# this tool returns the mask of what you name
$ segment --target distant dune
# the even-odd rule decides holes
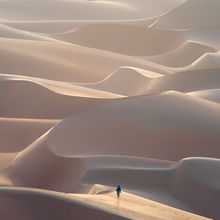
[[[185,71],[174,74],[169,75],[161,78],[155,79],[150,84],[149,88],[151,88],[151,91],[159,91],[176,90],[182,92],[191,92],[199,90],[214,89],[219,88],[220,82],[220,78],[219,72],[220,74],[220,69],[216,68],[218,69],[212,68],[214,69],[205,69],[197,70]]]
[[[130,26],[126,25],[108,24],[95,24],[81,27],[71,32],[67,32],[59,35],[55,35],[55,38],[61,40],[81,45],[119,53],[128,55],[139,56],[155,55],[173,50],[180,44],[184,42],[183,38],[178,32],[174,31],[164,30],[148,29],[145,27]]]
[[[218,89],[212,89],[208,90],[204,90],[188,93],[188,94],[199,97],[205,99],[218,103],[220,103],[220,90]]]
[[[0,65],[0,70],[2,73],[22,75],[55,80],[61,81],[82,82],[96,82],[102,80],[119,66],[128,65],[145,69],[146,68],[152,71],[161,72],[168,72],[162,67],[149,62],[147,62],[141,59],[112,53],[95,49],[60,43],[35,41],[29,41],[13,39],[6,39],[2,38],[0,47],[1,55]],[[15,65],[9,65],[12,61]]]
[[[182,4],[169,12],[158,20],[153,27],[155,28],[166,29],[192,29],[208,27],[212,27],[219,26],[219,20],[220,16],[218,12],[220,6],[220,2],[217,0],[212,0],[209,2],[205,0],[187,0]]]
[[[175,50],[165,54],[156,56],[148,57],[146,59],[166,66],[175,67],[182,67],[190,65],[193,63],[202,56],[207,53],[213,53],[218,51],[213,48],[207,47],[207,46],[192,42],[186,42],[180,47]]]
[[[151,80],[155,78],[159,78],[163,76],[162,74],[154,73],[156,72],[147,71],[143,69],[131,67],[121,67],[112,73],[102,81],[97,83],[85,84],[78,84],[85,87],[99,90],[121,95],[130,96],[138,95],[142,94],[142,92],[146,91]],[[125,85],[120,83],[124,81],[126,81]]]

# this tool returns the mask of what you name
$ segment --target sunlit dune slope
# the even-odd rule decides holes
[[[219,137],[217,131],[219,129],[218,116],[220,110],[218,104],[201,99],[179,93],[174,92],[150,97],[148,96],[138,97],[116,103],[105,105],[76,114],[67,118],[59,124],[50,132],[48,141],[50,149],[59,154],[67,156],[72,154],[81,156],[94,155],[126,155],[141,156],[164,159],[177,160],[189,156],[217,156],[218,150]],[[211,110],[212,114],[208,114]]]

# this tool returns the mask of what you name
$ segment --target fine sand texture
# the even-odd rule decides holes
[[[74,219],[85,220],[197,220],[220,219],[220,51],[220,0],[53,0],[0,0],[0,220],[49,220],[70,220]],[[120,184],[122,191],[117,198],[116,189]]]

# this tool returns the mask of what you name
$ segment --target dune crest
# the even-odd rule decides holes
[[[89,84],[79,84],[87,88],[91,88],[116,94],[128,96],[140,95],[145,91],[146,91],[151,80],[157,78],[163,77],[164,75],[150,71],[147,71],[143,69],[131,67],[120,67],[112,73],[102,81],[97,83]],[[122,85],[120,84],[124,81],[129,81],[125,84]]]
[[[195,42],[186,42],[180,47],[175,50],[168,53],[156,56],[148,57],[146,57],[146,59],[166,66],[175,67],[182,67],[190,65],[196,61],[205,54],[208,53],[212,53],[217,52],[217,50],[213,48],[203,45],[199,44]]]

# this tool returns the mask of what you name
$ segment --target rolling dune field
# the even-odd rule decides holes
[[[220,0],[52,0],[0,0],[0,220],[46,220],[50,219],[59,220],[104,220],[135,219],[133,220],[191,220],[220,219],[220,13]],[[123,190],[117,199],[116,188],[119,184]]]

